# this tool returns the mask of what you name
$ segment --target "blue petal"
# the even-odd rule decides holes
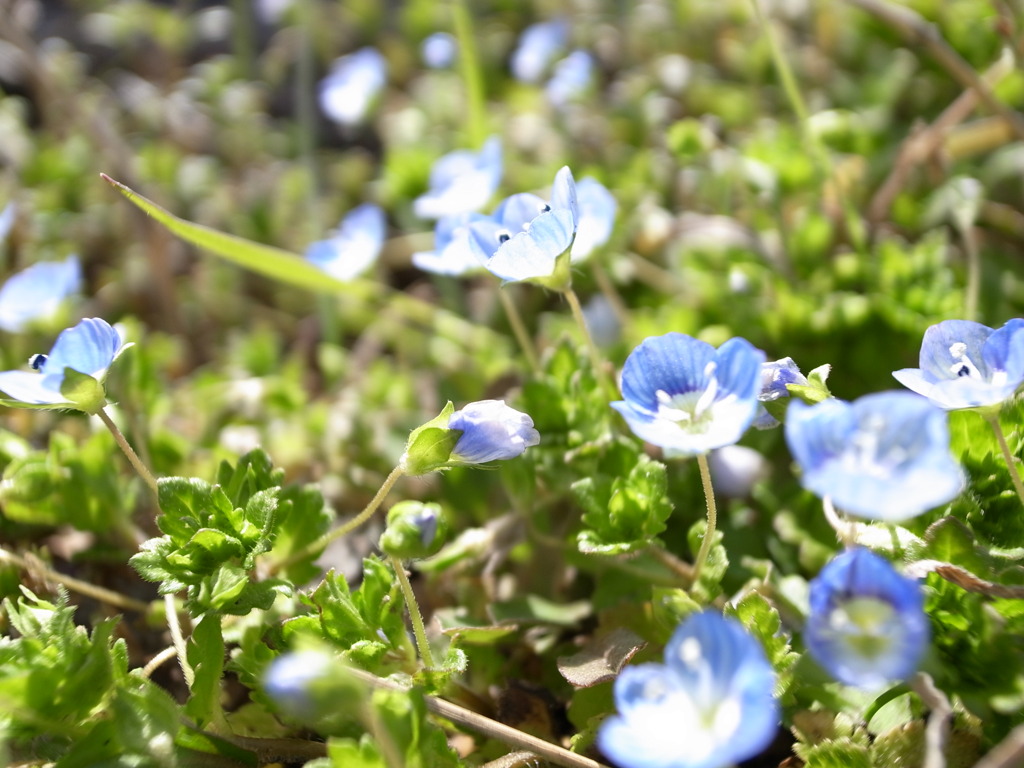
[[[78,258],[73,255],[61,262],[39,262],[10,277],[0,289],[0,329],[9,332],[20,332],[32,321],[53,315],[65,299],[80,290],[82,279],[81,268]]]
[[[521,35],[516,49],[513,53],[510,64],[514,77],[522,82],[535,83],[541,79],[558,53],[565,47],[570,27],[566,21],[560,19],[554,21],[538,23],[527,27]]]
[[[328,118],[344,126],[356,125],[364,119],[386,82],[387,62],[375,48],[367,47],[336,60],[331,71],[319,84],[318,95],[321,108]]]
[[[622,373],[622,392],[626,402],[639,411],[653,414],[658,411],[657,391],[662,391],[671,396],[704,390],[708,384],[707,367],[715,359],[715,350],[711,345],[680,333],[673,332],[660,336],[647,338],[636,347],[626,360]]]
[[[18,370],[0,372],[0,390],[11,399],[30,404],[53,404],[66,402],[66,398],[60,393],[59,382],[56,390],[47,386],[52,380],[46,380],[40,373]]]
[[[551,209],[548,203],[538,196],[531,193],[518,193],[503,200],[496,209],[491,218],[506,230],[509,237],[526,230],[530,224],[538,217]]]
[[[521,232],[502,244],[486,264],[489,271],[507,281],[514,281],[551,276],[554,272],[557,258],[571,246],[575,230],[571,212],[567,210],[552,210],[536,218],[526,232]]]
[[[529,447],[539,443],[540,437],[529,416],[508,406],[501,400],[487,400],[471,403],[450,415],[448,429],[463,431],[452,453],[452,459],[463,463],[474,464],[513,458],[520,455]]]
[[[993,329],[976,322],[957,320],[948,320],[929,327],[925,332],[920,352],[919,365],[924,373],[933,377],[937,380],[958,378],[951,368],[955,360],[949,350],[956,344],[962,343],[966,345],[966,354],[977,365],[984,378],[990,378],[990,371],[984,369],[982,350],[987,340],[993,334]]]
[[[577,194],[579,215],[576,237],[573,244],[571,258],[573,263],[581,262],[587,258],[595,248],[605,244],[611,236],[614,226],[617,210],[617,202],[613,195],[598,181],[592,177],[585,177],[575,184]]]
[[[97,318],[86,318],[73,327],[61,332],[41,369],[41,373],[47,377],[58,377],[57,389],[63,377],[65,368],[69,368],[97,379],[102,379],[109,367],[120,350],[122,345],[119,333],[104,320]]]
[[[913,674],[927,646],[930,634],[928,621],[923,609],[924,597],[918,582],[898,574],[887,561],[862,547],[843,552],[832,560],[810,584],[810,610],[805,631],[805,641],[813,657],[834,677],[841,682],[866,689],[875,689]],[[850,621],[832,621],[833,611],[843,610],[852,600],[876,600],[884,618],[875,629],[857,629]],[[866,643],[864,639],[873,637],[875,641]]]
[[[556,64],[553,75],[545,87],[545,93],[550,103],[557,108],[562,109],[570,102],[584,94],[593,79],[594,65],[593,57],[587,52],[582,50],[575,50]]]
[[[1012,319],[991,334],[982,351],[983,362],[990,370],[1006,372],[1007,386],[1012,387],[1014,391],[1024,382],[1024,319]]]
[[[484,267],[484,257],[480,254],[480,250],[473,241],[470,224],[489,220],[480,214],[470,213],[450,216],[439,219],[435,227],[435,250],[431,252],[418,252],[413,254],[412,261],[415,266],[431,273],[449,275],[461,275],[474,271],[482,271]]]
[[[383,210],[378,206],[367,203],[352,209],[342,220],[337,231],[331,238],[311,244],[306,250],[306,258],[317,267],[339,280],[346,281],[353,280],[368,269],[378,259],[386,233],[386,220]]]
[[[495,193],[500,183],[503,171],[501,140],[493,135],[485,143],[479,152],[460,150],[448,154],[437,160],[431,170],[429,191],[414,200],[414,211],[420,218],[435,218],[476,211],[485,205]]]
[[[436,32],[424,39],[421,45],[421,56],[426,66],[435,69],[444,69],[452,66],[458,53],[456,40],[451,34],[444,32]]]
[[[579,218],[579,205],[575,182],[571,171],[568,166],[563,166],[556,174],[552,188],[550,206],[553,211],[568,210],[572,213],[573,232],[577,229]]]

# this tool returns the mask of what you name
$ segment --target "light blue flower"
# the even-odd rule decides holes
[[[556,64],[552,77],[545,87],[545,93],[549,102],[557,109],[563,109],[572,101],[583,95],[592,82],[594,73],[594,59],[588,52],[581,50],[575,50]]]
[[[524,453],[526,448],[539,444],[540,436],[529,416],[506,405],[503,400],[485,400],[471,403],[450,415],[448,429],[463,431],[449,457],[451,462],[461,464],[479,464],[497,460],[511,459]]]
[[[317,267],[338,280],[349,281],[360,275],[375,263],[381,251],[386,233],[386,223],[384,211],[377,205],[366,203],[351,210],[342,220],[337,231],[328,239],[312,243],[306,250],[306,258]]]
[[[77,256],[72,255],[63,261],[55,262],[38,262],[11,276],[0,288],[0,329],[11,333],[23,331],[32,321],[48,318],[54,315],[66,298],[79,291],[82,283],[81,267]]]
[[[758,641],[737,621],[706,610],[690,616],[675,631],[665,650],[665,664],[651,663],[625,668],[614,683],[614,697],[618,713],[603,721],[596,741],[602,752],[621,768],[722,768],[760,754],[771,744],[779,728],[779,708],[773,697],[775,673]]]
[[[928,398],[939,407],[949,410],[996,407],[1012,397],[1024,382],[1024,319],[1013,319],[997,330],[975,322],[960,320],[948,320],[928,328],[924,335],[919,358],[920,368],[895,371],[892,375],[906,387]]]
[[[445,69],[451,67],[455,60],[458,52],[456,40],[452,35],[446,32],[436,32],[425,38],[421,45],[421,56],[426,66],[435,69]]]
[[[811,406],[794,399],[786,413],[785,434],[792,456],[800,467],[802,486],[822,497],[829,497],[837,507],[857,516],[890,522],[903,520],[950,501],[961,492],[965,481],[962,470],[951,454],[946,414],[923,397],[905,391],[889,391],[865,396],[851,403],[833,398]]]
[[[871,690],[905,679],[914,673],[929,642],[929,624],[923,608],[924,599],[919,583],[896,572],[888,561],[863,548],[854,548],[835,557],[810,583],[810,609],[804,635],[808,649],[817,662],[837,680],[848,685]]]
[[[125,348],[117,330],[100,318],[86,318],[71,328],[62,331],[48,355],[35,355],[31,361],[32,371],[16,370],[0,372],[0,390],[10,399],[3,404],[15,406],[19,403],[44,407],[71,408],[96,412],[103,404],[96,401],[83,408],[82,403],[71,402],[61,391],[67,368],[90,377],[101,387],[111,364]]]
[[[565,289],[570,283],[568,252],[574,241],[579,219],[579,211],[574,179],[568,166],[557,172],[553,185],[550,203],[531,193],[520,193],[504,199],[489,219],[472,223],[470,227],[475,246],[484,258],[487,270],[506,281],[535,281],[557,290]]]
[[[579,213],[577,230],[571,253],[571,262],[575,264],[585,261],[595,248],[605,244],[609,239],[613,231],[617,212],[617,202],[612,193],[596,179],[588,176],[576,183],[576,189]]]
[[[792,358],[787,357],[779,360],[767,362],[763,364],[761,372],[761,390],[758,396],[760,404],[753,426],[758,429],[766,429],[775,427],[779,425],[779,421],[765,410],[763,403],[790,397],[786,384],[794,384],[807,385],[808,381]]]
[[[484,207],[497,190],[503,174],[502,147],[500,138],[492,136],[485,143],[479,152],[460,150],[452,152],[438,159],[431,169],[429,190],[414,201],[413,206],[416,216],[427,219],[434,219],[457,214],[477,211]]]
[[[322,680],[335,663],[331,656],[324,652],[315,650],[303,650],[281,654],[276,657],[266,669],[263,679],[263,686],[266,693],[283,712],[298,718],[310,718],[317,713],[317,699],[312,690],[315,684]]]
[[[557,56],[566,46],[569,33],[569,25],[564,19],[558,19],[547,22],[540,22],[527,27],[520,36],[517,47],[512,55],[510,65],[515,78],[526,83],[536,83],[541,80]]]
[[[417,252],[412,255],[412,263],[422,270],[436,274],[459,276],[472,272],[484,270],[484,259],[474,246],[470,232],[470,224],[475,221],[484,221],[488,217],[477,213],[466,213],[440,218],[435,225],[435,249],[431,251]]]
[[[321,109],[328,118],[342,126],[353,126],[364,120],[386,83],[387,73],[387,62],[377,49],[366,47],[334,61],[330,73],[319,83],[318,96]]]
[[[737,442],[752,422],[758,406],[757,395],[760,388],[760,371],[765,355],[742,338],[731,338],[717,350],[709,344],[680,333],[670,333],[645,339],[628,357],[623,368],[621,386],[624,399],[610,404],[621,413],[634,433],[643,440],[663,448],[668,456],[693,456]]]

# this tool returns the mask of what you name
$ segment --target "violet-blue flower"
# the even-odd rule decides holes
[[[421,56],[426,66],[435,69],[444,69],[452,66],[456,58],[458,50],[456,40],[449,32],[435,32],[424,39],[421,45]]]
[[[761,390],[758,396],[760,404],[753,426],[759,429],[768,429],[779,425],[779,421],[765,410],[763,403],[772,402],[784,398],[788,398],[790,394],[786,385],[793,384],[807,385],[808,381],[792,358],[788,357],[764,363],[761,372]]]
[[[80,290],[82,282],[81,267],[77,256],[72,255],[62,261],[38,262],[11,276],[0,288],[0,329],[11,333],[22,331],[33,321],[51,317],[68,297]]]
[[[416,252],[412,256],[412,263],[422,270],[436,274],[458,276],[472,272],[484,270],[484,260],[474,246],[470,232],[470,224],[475,221],[484,221],[488,217],[477,213],[465,213],[444,217],[438,220],[435,226],[435,242],[433,251]]]
[[[387,82],[387,62],[376,48],[365,47],[353,53],[336,59],[328,75],[319,82],[318,97],[321,108],[327,117],[342,126],[353,126],[363,121]]]
[[[1012,397],[1024,382],[1024,319],[1012,319],[999,329],[964,320],[948,320],[929,327],[924,334],[919,359],[920,368],[895,371],[892,375],[906,387],[928,398],[939,407],[948,410],[997,407]]]
[[[888,561],[866,549],[857,547],[844,552],[834,558],[810,583],[810,606],[804,636],[809,651],[822,667],[837,680],[848,685],[871,690],[905,679],[914,673],[929,641],[929,624],[923,608],[924,599],[919,583],[896,572]]]
[[[757,409],[761,366],[765,355],[743,338],[731,338],[717,350],[709,344],[680,333],[670,333],[645,339],[628,357],[622,372],[622,392],[624,399],[611,404],[626,420],[633,432],[643,440],[661,447],[671,456],[693,456],[737,442],[752,422]]]
[[[614,696],[618,713],[603,721],[596,740],[602,752],[622,768],[723,768],[759,754],[773,741],[779,727],[779,708],[773,696],[776,675],[759,642],[737,621],[709,610],[689,616],[675,631],[665,650],[665,664],[651,663],[625,668],[614,683]]]
[[[306,250],[306,258],[316,266],[338,280],[349,281],[359,276],[375,263],[382,248],[386,232],[386,222],[384,212],[379,206],[368,203],[355,207],[342,219],[338,229],[328,239],[312,243]]]
[[[545,93],[549,103],[557,109],[563,109],[572,101],[579,98],[590,85],[593,79],[594,67],[593,57],[588,52],[581,50],[575,50],[555,65],[553,75],[545,87]]]
[[[118,331],[100,318],[86,318],[71,328],[62,331],[48,354],[33,356],[31,363],[32,371],[16,370],[0,372],[0,390],[7,396],[4,405],[16,406],[20,403],[39,407],[70,408],[94,412],[103,406],[99,396],[92,402],[85,404],[73,402],[61,391],[67,368],[92,378],[100,388],[111,364],[126,347],[122,342]]]
[[[564,19],[557,19],[546,22],[540,22],[529,26],[522,33],[510,62],[511,70],[516,79],[526,83],[537,83],[542,79],[556,57],[566,47],[569,31],[569,25]]]
[[[571,263],[575,264],[585,261],[595,248],[605,244],[609,239],[613,231],[617,212],[617,201],[610,191],[595,178],[589,176],[581,179],[576,183],[576,190],[579,215],[576,235],[571,252]]]
[[[822,497],[828,497],[842,510],[861,517],[891,522],[907,519],[954,499],[963,488],[964,478],[961,468],[951,454],[946,413],[921,396],[906,391],[888,391],[865,396],[851,403],[833,398],[811,406],[794,399],[786,413],[785,434],[791,453],[801,470],[800,480],[804,487]]]
[[[317,713],[316,699],[311,690],[316,683],[324,677],[335,663],[331,656],[320,650],[302,650],[282,654],[276,657],[266,669],[263,679],[263,687],[267,694],[281,710],[290,715],[301,718],[309,718]]]
[[[575,183],[570,169],[564,166],[556,174],[549,203],[530,193],[520,193],[504,199],[489,219],[472,223],[470,228],[474,244],[484,258],[487,269],[505,281],[534,281],[557,290],[565,289],[570,283],[568,255],[577,231],[579,212]]]
[[[434,219],[452,215],[477,211],[484,207],[497,190],[503,174],[502,145],[499,137],[491,136],[479,151],[458,150],[445,155],[438,159],[431,168],[429,190],[414,201],[413,208],[416,215],[422,218]]]
[[[479,464],[497,460],[511,459],[524,453],[527,447],[537,445],[541,439],[529,416],[506,405],[503,400],[485,400],[471,403],[450,415],[448,429],[463,431],[451,453],[450,459],[453,463],[466,464]]]

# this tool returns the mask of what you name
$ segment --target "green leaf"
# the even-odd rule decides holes
[[[238,598],[249,582],[249,575],[247,571],[240,567],[229,565],[222,565],[216,572],[215,576],[210,584],[208,600],[208,605],[214,609],[219,610]]]
[[[187,646],[188,661],[195,674],[190,697],[185,706],[185,712],[201,728],[213,723],[219,723],[223,718],[220,704],[221,680],[223,672],[225,648],[221,627],[221,617],[215,613],[208,613],[197,622]]]
[[[106,395],[102,384],[94,378],[70,368],[65,367],[60,389],[62,395],[77,409],[89,414],[97,414],[106,404]]]

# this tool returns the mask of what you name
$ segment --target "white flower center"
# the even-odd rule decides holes
[[[658,418],[678,423],[681,427],[690,428],[710,421],[711,407],[715,402],[719,386],[715,375],[716,363],[712,361],[705,366],[704,373],[707,380],[706,388],[702,391],[698,390],[674,395],[670,395],[663,390],[657,390],[655,394],[658,402]],[[731,395],[723,400],[732,399]]]
[[[887,477],[894,467],[901,465],[907,458],[908,454],[904,446],[888,441],[884,444],[881,438],[886,426],[885,419],[879,415],[874,414],[865,419],[859,427],[851,436],[846,450],[843,455],[843,462],[849,471],[875,477]]]
[[[832,611],[828,617],[828,629],[838,637],[849,652],[860,658],[867,659],[878,658],[888,652],[894,639],[893,626],[896,620],[895,609],[890,603],[876,598],[862,597],[846,601]]]

